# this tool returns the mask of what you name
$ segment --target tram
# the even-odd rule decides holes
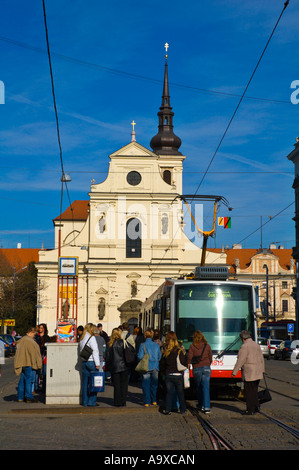
[[[256,298],[254,287],[250,282],[228,280],[228,266],[200,266],[195,269],[194,278],[190,279],[166,279],[164,283],[143,303],[141,313],[141,325],[144,331],[147,327],[160,329],[164,338],[168,331],[174,331],[187,352],[193,340],[193,333],[198,330],[203,333],[213,352],[213,361],[211,367],[211,385],[216,384],[220,386],[238,385],[241,381],[241,371],[233,378],[231,374],[235,364],[237,355],[242,343],[239,335],[242,330],[248,330],[255,341],[257,339]]]

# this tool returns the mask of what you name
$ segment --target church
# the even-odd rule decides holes
[[[40,250],[37,266],[40,289],[38,323],[46,323],[50,334],[55,333],[58,320],[75,320],[76,325],[84,325],[89,322],[96,324],[100,322],[107,333],[124,322],[128,322],[132,328],[139,323],[139,315],[142,303],[168,278],[176,278],[191,273],[201,262],[202,250],[190,241],[184,232],[184,221],[181,196],[183,192],[183,163],[186,157],[180,151],[181,139],[175,135],[173,128],[174,113],[170,104],[167,55],[165,59],[162,102],[158,112],[158,132],[150,141],[151,150],[136,142],[135,121],[132,122],[132,131],[129,143],[109,155],[109,169],[105,181],[96,185],[93,180],[87,199],[74,201],[68,209],[54,219],[55,235],[55,250]],[[207,251],[206,264],[226,264],[226,255]]]

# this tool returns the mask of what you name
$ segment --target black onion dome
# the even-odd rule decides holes
[[[173,118],[174,114],[170,105],[170,100],[168,78],[168,74],[167,55],[166,57],[165,64],[165,68],[163,89],[162,104],[160,110],[157,114],[159,118],[158,132],[151,140],[150,145],[153,150],[153,152],[159,155],[183,155],[178,150],[181,145],[181,139],[173,133]]]

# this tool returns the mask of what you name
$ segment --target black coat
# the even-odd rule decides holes
[[[179,373],[183,374],[183,372],[178,371],[177,367],[177,363],[178,349],[176,348],[170,352],[166,359],[164,353],[160,361],[160,369],[161,373],[166,375],[175,373]],[[182,350],[180,350],[179,355],[179,357],[181,364],[187,367],[188,362],[187,361],[187,355],[184,354]]]
[[[126,364],[125,358],[124,341],[120,339],[118,339],[113,343],[112,347],[108,347],[108,349],[106,355],[106,366],[107,368],[112,374],[115,373],[126,371],[128,368]]]

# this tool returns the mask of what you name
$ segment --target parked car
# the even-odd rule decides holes
[[[4,349],[4,353],[5,357],[9,357],[14,354],[12,347],[10,344],[0,337],[1,347],[5,348]]]
[[[16,344],[14,336],[13,336],[9,334],[1,334],[0,337],[2,339],[8,343],[9,343],[12,349],[13,354],[15,354],[16,350]]]
[[[270,353],[270,357],[273,356],[274,356],[275,351],[279,346],[281,344],[282,340],[278,339],[268,339],[268,346]]]
[[[259,344],[262,351],[264,357],[268,359],[270,359],[270,348],[269,350],[267,339],[262,337],[258,337],[257,339],[257,343]]]
[[[296,341],[286,340],[280,344],[279,348],[276,349],[274,355],[274,359],[278,360],[279,359],[285,360],[286,359],[290,359],[293,352],[297,352],[296,357],[297,359],[299,356],[299,344],[294,343]]]

